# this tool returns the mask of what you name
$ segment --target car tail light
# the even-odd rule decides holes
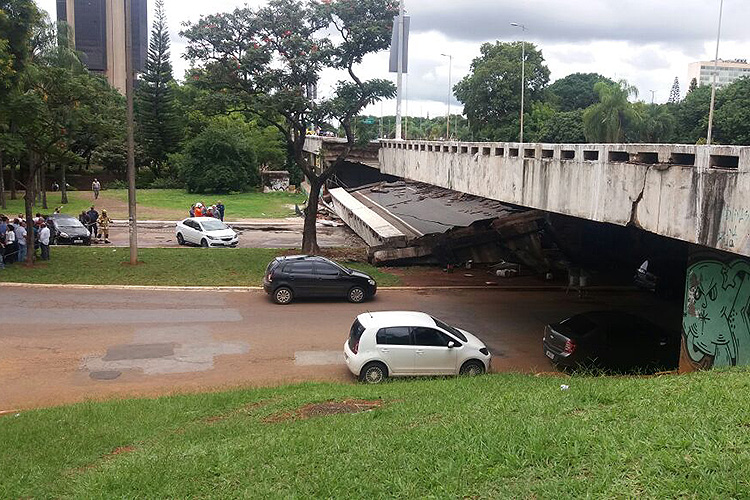
[[[568,354],[572,354],[575,350],[576,349],[576,345],[574,341],[570,339],[568,339],[565,344],[564,351],[564,352]]]
[[[273,280],[273,273],[269,273],[267,277],[267,281],[270,282],[274,281]]]
[[[359,341],[358,341],[353,345],[352,350],[353,354],[357,354],[358,353]]]

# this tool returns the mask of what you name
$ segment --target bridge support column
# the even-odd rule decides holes
[[[689,256],[683,315],[680,372],[687,372],[715,367],[750,366],[750,259],[736,255],[698,247],[694,247]]]

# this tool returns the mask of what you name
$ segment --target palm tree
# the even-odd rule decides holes
[[[620,80],[617,84],[613,85],[603,81],[596,83],[594,89],[599,97],[599,102],[586,109],[584,113],[584,130],[587,140],[591,142],[613,143],[624,142],[627,127],[637,125],[642,117],[633,106],[630,101],[630,97],[637,97],[638,93],[637,89],[629,84],[624,80]]]

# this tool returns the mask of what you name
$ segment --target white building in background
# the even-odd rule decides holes
[[[750,66],[746,59],[724,60],[720,59],[718,63],[717,84],[718,87],[729,85],[741,77],[750,77]],[[699,86],[711,85],[713,77],[715,61],[701,61],[689,64],[688,77],[688,85],[695,78]]]

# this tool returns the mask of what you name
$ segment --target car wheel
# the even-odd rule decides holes
[[[363,288],[359,287],[354,287],[350,289],[347,297],[350,302],[355,303],[360,303],[364,301],[366,296]]]
[[[206,239],[202,239],[201,242],[201,247],[206,248],[210,247],[209,246],[208,241]]]
[[[460,370],[460,375],[467,376],[476,376],[481,375],[485,373],[485,367],[483,363],[477,360],[469,360],[463,364]]]
[[[362,382],[369,384],[378,384],[383,382],[388,376],[388,371],[386,366],[380,362],[371,362],[364,366],[360,372],[359,379]]]
[[[180,246],[181,246],[185,245],[185,241],[183,236],[181,233],[177,233],[177,241]]]
[[[275,291],[273,296],[274,300],[277,304],[285,305],[291,303],[293,299],[293,293],[291,289],[287,287],[280,287]]]

